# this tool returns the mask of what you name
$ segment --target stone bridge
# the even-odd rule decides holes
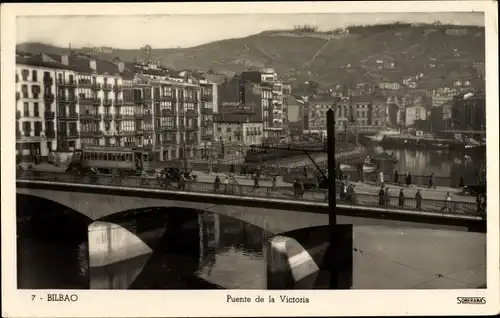
[[[26,198],[36,197],[52,201],[69,209],[78,212],[90,220],[95,221],[123,211],[153,207],[173,207],[201,210],[233,217],[271,231],[276,232],[290,231],[299,228],[310,226],[324,225],[328,223],[328,205],[324,203],[308,202],[300,202],[282,199],[255,198],[207,193],[198,193],[97,185],[42,181],[24,181],[18,180],[16,193]],[[426,227],[439,226],[458,227],[477,232],[485,232],[486,221],[478,218],[463,215],[454,217],[431,213],[393,209],[389,211],[376,207],[353,206],[337,204],[338,222],[348,224],[391,224],[395,225],[403,223],[421,224]]]

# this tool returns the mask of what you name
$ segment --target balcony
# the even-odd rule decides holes
[[[78,113],[74,112],[72,112],[66,115],[66,119],[71,120],[78,120]]]
[[[69,138],[74,139],[79,138],[79,135],[77,131],[70,131],[67,135],[66,137]]]
[[[204,120],[206,121],[202,121],[201,125],[204,127],[212,127],[213,125],[213,121],[209,120]]]
[[[198,99],[196,97],[192,96],[187,96],[183,98],[185,99],[184,100],[185,102],[194,103],[198,102]]]
[[[123,105],[123,99],[115,99],[115,105]]]
[[[213,132],[208,132],[204,134],[201,137],[202,140],[212,140],[214,137]]]
[[[135,112],[134,114],[134,118],[137,120],[142,120],[144,116],[144,113],[140,112]]]
[[[55,117],[55,112],[51,111],[45,111],[44,114],[44,118],[47,119],[54,119]]]
[[[215,112],[213,112],[213,108],[209,108],[203,107],[201,109],[201,113],[204,114],[211,115]]]
[[[100,83],[95,83],[84,81],[79,81],[79,87],[84,88],[91,88],[93,90],[99,90],[101,87]]]
[[[213,95],[209,94],[205,94],[201,95],[201,100],[204,101],[212,101],[213,99]]]
[[[178,129],[176,125],[172,125],[174,126],[162,126],[161,129],[165,131],[175,131],[175,133]]]
[[[51,77],[43,77],[43,84],[47,86],[48,86],[51,85],[49,86],[53,85],[54,81],[55,80]]]
[[[16,111],[16,119],[20,119],[21,117],[21,112],[20,111]]]
[[[58,80],[57,83],[60,86],[71,87],[75,87],[77,86],[77,82],[76,81],[62,80]]]
[[[186,116],[189,117],[198,117],[198,111],[196,110],[186,110],[185,113]]]
[[[55,98],[53,94],[44,94],[44,101],[51,103],[53,102]]]
[[[112,121],[113,119],[113,115],[109,113],[105,113],[103,116],[104,120],[107,121]]]
[[[135,114],[121,114],[123,120],[131,120],[135,119]]]
[[[80,136],[83,137],[92,137],[94,136],[96,132],[92,131],[80,131]]]
[[[117,113],[115,115],[115,121],[121,121],[123,118],[121,114]]]
[[[164,101],[175,101],[176,99],[176,98],[173,94],[171,95],[163,95],[159,96],[159,100]]]
[[[186,139],[184,143],[187,145],[193,145],[198,144],[198,139],[192,138],[190,139]]]
[[[123,89],[122,85],[114,85],[113,90],[116,91],[121,91]]]
[[[102,85],[102,89],[106,91],[110,91],[112,89],[112,85],[108,83],[103,83]]]
[[[173,109],[162,109],[160,113],[162,115],[160,116],[166,117],[170,117],[175,116],[175,113]]]
[[[47,138],[55,138],[55,131],[53,130],[49,130],[45,132],[46,139]]]
[[[103,99],[103,106],[112,106],[112,100],[110,99]]]
[[[162,143],[163,146],[177,145],[177,140],[175,139],[170,139],[168,140],[163,140]]]

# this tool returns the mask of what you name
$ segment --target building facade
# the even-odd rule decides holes
[[[406,107],[405,112],[405,127],[409,127],[414,126],[416,121],[425,120],[427,119],[427,111],[425,107],[417,105],[413,106]]]
[[[108,62],[81,55],[46,56],[42,55],[17,56],[16,90],[16,148],[18,154],[47,156],[50,151],[69,152],[89,145],[96,146],[137,147],[151,150],[161,160],[192,158],[200,157],[204,149],[214,139],[213,114],[217,112],[217,86],[203,78],[197,78],[186,72],[179,73],[159,67],[157,64],[127,64],[120,61]]]
[[[57,134],[58,130],[56,110],[57,101],[56,98],[57,89],[56,82],[56,74],[62,72],[73,73],[67,67],[55,61],[44,55],[34,56],[30,56],[16,55],[16,154],[25,157],[33,157],[37,155],[45,158],[52,151],[56,150],[58,146],[57,141]]]
[[[469,130],[478,131],[486,131],[486,111],[485,94],[474,94],[470,93],[456,98],[453,102],[452,107],[452,129],[454,130],[471,131]]]

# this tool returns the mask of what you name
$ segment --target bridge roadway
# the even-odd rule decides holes
[[[95,221],[109,215],[129,210],[151,207],[164,206],[179,207],[210,211],[237,218],[266,229],[274,234],[310,226],[324,225],[328,223],[328,203],[309,201],[299,201],[283,197],[279,198],[259,197],[244,195],[236,195],[217,193],[205,193],[175,190],[167,190],[143,186],[139,187],[130,185],[109,185],[54,181],[17,179],[17,193],[39,197],[53,201],[85,215]],[[486,227],[486,221],[483,217],[475,215],[445,213],[443,212],[416,211],[394,208],[390,209],[370,206],[356,206],[348,204],[337,204],[338,223],[362,225],[380,225],[401,227],[451,228],[479,232],[484,232]]]

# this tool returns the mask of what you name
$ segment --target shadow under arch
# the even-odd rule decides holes
[[[93,277],[99,277],[110,282],[107,286],[111,289],[115,279],[121,280],[125,279],[132,281],[117,283],[115,285],[128,285],[128,289],[216,289],[222,287],[206,281],[196,275],[200,267],[200,250],[204,248],[201,239],[203,232],[203,217],[207,212],[202,210],[179,207],[167,207],[155,206],[145,208],[121,211],[101,218],[95,221],[109,223],[117,225],[132,233],[151,248],[152,252],[148,255],[142,255],[133,259],[125,261],[130,265],[136,263],[130,268],[120,263],[91,269]]]
[[[16,206],[17,262],[17,280],[18,288],[41,289],[85,289],[89,287],[88,267],[89,263],[88,254],[88,227],[92,220],[79,212],[48,199],[38,197],[33,195],[16,194]]]

